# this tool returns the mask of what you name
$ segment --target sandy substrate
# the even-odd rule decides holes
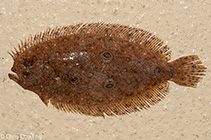
[[[185,1],[173,0],[109,0],[43,0],[32,1],[28,0],[21,0],[17,1],[11,0],[0,0],[0,91],[1,95],[0,102],[0,140],[10,139],[13,140],[18,137],[27,139],[58,140],[119,140],[186,140],[211,140],[211,73],[210,71],[211,67],[211,44],[210,40],[211,36],[211,4],[210,0]],[[143,111],[123,116],[102,118],[86,116],[58,111],[51,107],[46,107],[41,101],[35,93],[25,90],[7,77],[14,62],[7,52],[17,46],[19,40],[50,27],[65,25],[82,22],[99,22],[118,23],[132,26],[142,28],[151,32],[156,32],[158,36],[167,42],[173,53],[172,60],[184,55],[195,54],[199,55],[203,63],[208,69],[206,73],[206,77],[201,81],[196,89],[183,87],[177,85],[171,82],[169,95],[162,101],[148,110]]]

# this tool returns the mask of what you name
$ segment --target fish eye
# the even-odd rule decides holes
[[[23,71],[22,73],[24,74],[22,75],[29,76],[30,73],[27,71]]]
[[[32,65],[32,61],[30,61],[26,60],[25,62],[24,60],[24,64],[23,62],[24,66],[28,67],[26,66],[31,66]]]

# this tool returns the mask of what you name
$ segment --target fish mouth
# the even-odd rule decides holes
[[[8,75],[10,79],[18,83],[19,83],[20,79],[18,75],[15,73],[13,74],[9,73]]]

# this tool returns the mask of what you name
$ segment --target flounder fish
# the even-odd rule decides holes
[[[32,91],[38,95],[45,105],[51,104],[58,109],[67,112],[71,112],[94,116],[102,116],[106,115],[110,116],[121,115],[146,109],[162,100],[167,94],[169,90],[169,81],[173,81],[179,85],[191,87],[195,87],[199,81],[205,74],[206,68],[199,59],[197,55],[184,56],[170,62],[171,52],[169,48],[163,41],[153,34],[145,30],[128,26],[117,24],[95,23],[80,23],[80,24],[51,28],[30,37],[18,45],[18,48],[8,53],[13,57],[14,63],[12,68],[13,74],[9,74],[9,78],[17,83],[26,90]]]

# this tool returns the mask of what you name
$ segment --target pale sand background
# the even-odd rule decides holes
[[[93,140],[97,139],[108,140],[139,140],[211,140],[211,84],[210,80],[211,58],[211,0],[194,0],[190,1],[168,0],[133,0],[129,1],[123,0],[76,0],[56,0],[38,0],[34,1],[24,0],[0,0],[0,94],[0,140],[5,134],[18,135],[24,134],[29,135],[33,134],[37,135],[41,135],[43,140]],[[65,25],[81,22],[99,22],[99,21],[124,24],[142,28],[157,33],[159,37],[166,41],[173,52],[172,59],[185,55],[194,54],[198,54],[207,68],[207,75],[200,83],[197,89],[182,87],[171,82],[169,95],[162,101],[148,110],[131,114],[126,116],[99,118],[86,116],[82,116],[77,114],[59,112],[55,109],[47,107],[42,103],[38,96],[31,92],[23,89],[18,85],[9,79],[7,75],[13,63],[12,59],[6,52],[17,46],[18,41],[29,35],[46,29],[47,27]]]

